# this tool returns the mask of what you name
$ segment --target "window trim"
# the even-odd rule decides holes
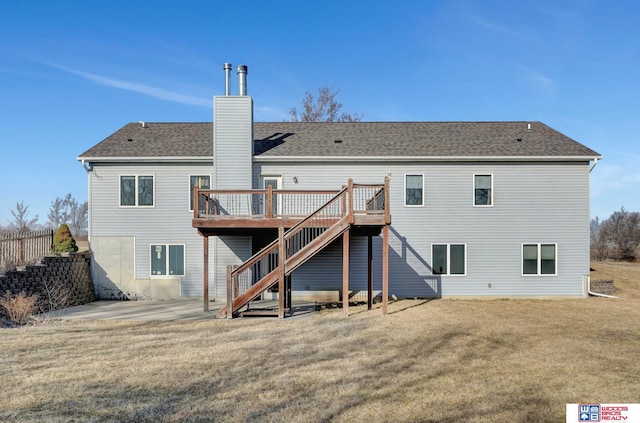
[[[403,193],[404,199],[404,207],[408,207],[412,208],[419,207],[425,207],[425,173],[404,173],[404,189]],[[407,204],[407,176],[421,176],[421,187],[422,193],[421,200],[421,204]]]
[[[521,277],[554,277],[558,276],[558,243],[550,242],[523,242],[521,245]],[[532,245],[537,246],[537,273],[524,273],[524,246],[530,246]],[[547,246],[550,245],[554,246],[554,273],[541,273],[542,267],[542,259],[541,250],[542,246]]]
[[[431,274],[434,276],[462,277],[466,277],[468,274],[468,244],[459,242],[443,243],[438,243],[436,242],[431,244],[430,250],[431,258]],[[458,246],[460,245],[464,246],[464,273],[460,274],[450,274],[451,266],[451,262],[450,258],[451,254],[451,246]],[[447,250],[447,269],[446,273],[434,273],[433,262],[434,260],[433,255],[433,246],[441,246],[446,244]]]
[[[186,261],[186,244],[182,243],[149,243],[149,272],[150,278],[155,279],[173,279],[177,277],[186,277],[187,264]],[[162,246],[166,247],[166,257],[165,270],[166,274],[162,275],[154,275],[152,272],[153,252],[151,248],[155,246]],[[182,262],[184,271],[183,274],[169,274],[169,262],[170,264],[169,256],[170,246],[182,246],[182,250],[183,254]]]
[[[201,177],[208,176],[209,178],[209,184],[210,188],[208,189],[212,189],[213,184],[212,183],[213,179],[213,175],[211,174],[197,174],[193,173],[195,174],[189,174],[188,176],[188,180],[189,188],[188,193],[189,197],[187,201],[188,207],[188,212],[193,213],[192,203],[193,197],[193,186],[189,185],[191,184],[191,178],[194,177]]]
[[[494,207],[494,177],[493,173],[474,173],[472,183],[472,199],[473,207],[483,208]],[[490,196],[489,200],[490,204],[484,205],[480,204],[476,204],[476,176],[489,176],[491,179]]]
[[[118,174],[118,208],[155,208],[156,202],[156,174]],[[152,205],[139,205],[139,177],[151,177],[153,185],[152,190]],[[122,205],[122,177],[134,177],[135,182],[134,189],[134,197],[135,205]]]

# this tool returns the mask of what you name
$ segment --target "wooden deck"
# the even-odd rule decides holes
[[[242,264],[227,268],[227,306],[221,310],[221,315],[231,318],[244,306],[277,284],[279,295],[279,316],[284,317],[286,290],[285,284],[292,272],[339,237],[343,239],[343,300],[344,313],[348,316],[349,242],[351,235],[369,235],[369,268],[368,275],[369,309],[372,305],[371,246],[371,237],[383,233],[382,265],[383,271],[383,314],[386,314],[388,287],[388,226],[391,222],[389,203],[389,179],[385,178],[385,184],[356,184],[351,181],[339,191],[302,191],[265,189],[261,190],[201,190],[194,186],[194,212],[192,224],[204,238],[204,308],[208,310],[208,236],[231,235],[255,235],[271,231],[275,240]]]
[[[254,231],[283,228],[289,229],[320,208],[337,195],[340,191],[306,191],[261,189],[257,190],[201,190],[196,187],[194,191],[194,213],[191,226],[198,229],[202,235],[212,236],[219,235],[246,235]],[[351,184],[348,194],[340,204],[333,206],[334,222],[327,221],[327,227],[349,212],[353,217],[353,224],[356,228],[367,227],[377,227],[378,232],[383,225],[390,223],[390,215],[385,207],[385,185],[374,185]]]

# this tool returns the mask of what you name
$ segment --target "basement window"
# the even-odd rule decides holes
[[[432,274],[437,275],[445,275],[466,276],[466,244],[432,244]]]
[[[176,245],[166,244],[152,244],[150,247],[151,261],[151,277],[166,276],[185,276],[185,246],[180,244]]]

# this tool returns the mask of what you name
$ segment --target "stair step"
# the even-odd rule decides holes
[[[268,309],[252,309],[241,312],[240,315],[242,317],[278,317],[278,310]]]

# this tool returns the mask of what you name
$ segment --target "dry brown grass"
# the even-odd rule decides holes
[[[340,310],[323,311],[310,319],[281,321],[254,319],[201,322],[54,322],[0,332],[1,421],[162,421],[166,422],[197,421],[300,421],[375,422],[382,421],[495,422],[564,422],[565,402],[637,402],[640,397],[640,325],[640,264],[619,266],[606,263],[595,263],[594,278],[614,277],[621,299],[592,298],[583,300],[399,301],[391,304],[389,317],[355,307],[350,318],[342,319]]]

